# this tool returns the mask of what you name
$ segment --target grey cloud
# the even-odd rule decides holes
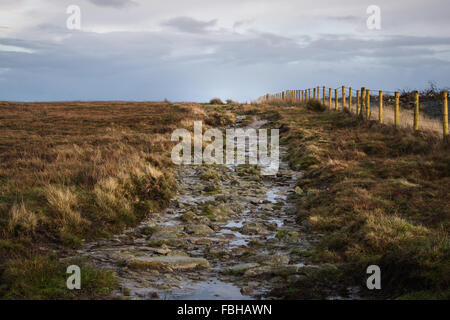
[[[98,6],[112,7],[117,8],[121,8],[129,6],[136,6],[137,4],[135,1],[131,0],[87,0],[90,2]]]
[[[163,26],[167,26],[179,31],[190,33],[204,33],[208,32],[208,29],[217,25],[217,18],[209,21],[202,21],[198,20],[188,17],[177,17],[166,21],[162,23]]]
[[[233,98],[242,99],[259,95],[263,92],[279,90],[279,86],[311,86],[310,82],[325,81],[331,84],[350,81],[352,85],[366,84],[378,87],[381,83],[387,89],[409,86],[418,87],[416,75],[423,74],[426,80],[433,79],[441,82],[447,80],[450,69],[449,64],[436,56],[442,50],[450,48],[450,37],[386,36],[369,39],[351,35],[323,34],[317,37],[301,36],[283,36],[276,33],[252,29],[242,33],[221,29],[211,33],[207,29],[217,25],[214,20],[204,22],[189,18],[177,18],[168,21],[171,28],[153,32],[117,32],[102,34],[87,32],[77,32],[60,43],[0,38],[0,43],[36,49],[37,53],[30,55],[20,53],[0,52],[0,68],[7,69],[1,76],[8,79],[3,83],[1,99],[28,99],[32,100],[91,99],[120,99],[143,100],[163,99],[202,100],[221,93],[222,88],[228,92],[235,92]],[[173,32],[172,28],[182,29],[185,33]],[[41,28],[52,30],[51,25],[42,25]],[[213,74],[221,75],[211,81]],[[325,71],[326,80],[322,79]]]
[[[350,22],[354,22],[363,20],[364,18],[365,17],[357,16],[347,15],[349,16],[327,16],[326,19],[338,21]]]
[[[252,24],[253,22],[253,20],[238,20],[240,21],[236,21],[233,25],[233,28],[238,28],[243,26]]]

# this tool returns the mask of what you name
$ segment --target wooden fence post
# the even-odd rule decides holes
[[[369,120],[370,118],[370,90],[366,89],[368,90],[365,90],[366,94],[365,92],[366,98],[366,119]]]
[[[356,114],[359,115],[360,113],[360,90],[357,90],[356,97]]]
[[[320,88],[321,87],[317,86],[317,100],[321,101],[320,100]]]
[[[308,89],[308,100],[311,100],[311,89]]]
[[[333,89],[329,88],[329,107],[331,111],[332,108],[332,90]]]
[[[417,131],[419,130],[419,95],[418,91],[415,91],[415,101],[414,118],[414,130]]]
[[[285,100],[285,91],[282,91],[282,100]]]
[[[352,87],[350,87],[349,90],[349,110],[351,113],[352,109]]]
[[[363,111],[364,113],[366,102],[366,94],[365,89],[363,86],[361,89],[361,110],[360,115],[362,119],[364,115]]]
[[[323,86],[323,97],[322,102],[323,100],[323,105],[325,105],[326,93],[326,88],[327,87]]]
[[[335,110],[338,110],[338,91],[339,90],[335,89]]]
[[[449,133],[448,122],[448,92],[443,92],[443,132],[444,140],[448,140]]]
[[[381,125],[383,122],[383,91],[380,90],[379,93],[379,121]]]
[[[395,115],[394,113],[395,121],[395,128],[398,128],[399,126],[399,96],[400,98],[399,92],[395,92]]]
[[[346,93],[345,86],[342,86],[342,110],[345,110],[346,104]]]

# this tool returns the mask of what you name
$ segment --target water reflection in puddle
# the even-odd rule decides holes
[[[249,240],[245,239],[241,239],[237,240],[231,241],[228,247],[228,248],[232,249],[233,248],[244,246],[248,246]]]
[[[243,227],[243,223],[246,221],[244,219],[242,220],[235,222],[237,221],[233,221],[229,222],[226,226],[225,224],[225,228],[241,228]]]
[[[212,278],[208,280],[196,283],[186,290],[175,290],[170,294],[169,299],[183,300],[253,300],[253,298],[249,296],[242,295],[239,287],[232,284],[223,282],[216,278]]]
[[[267,201],[268,201],[272,203],[276,203],[280,200],[285,200],[288,198],[284,195],[277,194],[281,191],[281,188],[277,187],[274,187],[267,191],[266,196]]]

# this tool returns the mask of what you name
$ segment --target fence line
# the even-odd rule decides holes
[[[334,110],[346,110],[359,116],[367,120],[378,120],[379,124],[388,123],[393,124],[396,128],[403,127],[412,127],[415,132],[421,129],[437,132],[441,131],[445,140],[449,140],[448,117],[448,92],[442,92],[439,102],[434,95],[434,100],[424,96],[422,102],[418,91],[415,91],[412,98],[405,94],[401,96],[398,91],[394,91],[373,90],[374,93],[378,91],[378,95],[371,95],[371,90],[362,87],[360,90],[356,90],[356,97],[352,96],[355,92],[352,87],[342,86],[334,89]],[[333,109],[333,89],[329,87],[328,94],[328,104],[326,94],[326,86],[322,87],[318,86],[314,88],[290,90],[288,90],[273,94],[268,94],[256,100],[258,102],[267,101],[276,99],[306,102],[314,100],[322,102],[322,104],[327,105],[329,109]],[[428,104],[430,108],[434,113],[430,116],[421,113],[424,103]],[[373,119],[373,114],[378,114],[378,119]],[[355,97],[356,105],[352,104]],[[371,102],[379,102],[374,104]],[[441,120],[437,120],[438,116]],[[408,106],[411,108],[404,108]]]

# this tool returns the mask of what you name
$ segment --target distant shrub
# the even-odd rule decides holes
[[[209,104],[216,105],[222,105],[224,104],[222,100],[219,98],[214,98],[210,100]]]
[[[322,112],[326,110],[326,108],[320,101],[314,100],[312,100],[307,103],[307,108],[311,110]]]

